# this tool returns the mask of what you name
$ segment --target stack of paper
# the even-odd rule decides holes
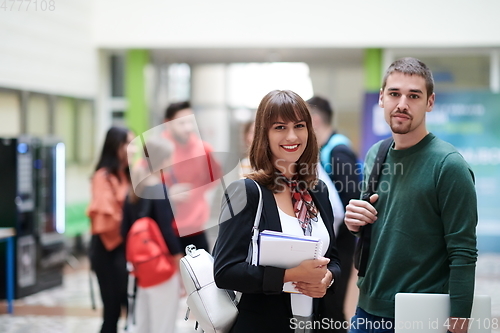
[[[287,269],[298,266],[302,261],[310,259],[316,259],[320,257],[322,252],[322,243],[319,238],[308,236],[301,236],[286,234],[269,230],[265,230],[260,233],[259,256],[259,265],[264,266],[270,266]],[[284,284],[283,291],[288,292],[297,293],[291,282]]]

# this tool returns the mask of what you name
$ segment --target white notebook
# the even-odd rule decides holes
[[[259,265],[264,266],[270,266],[287,269],[298,266],[303,260],[312,259],[316,259],[320,257],[322,252],[322,242],[318,237],[292,235],[268,230],[265,230],[260,233],[259,254]],[[283,292],[298,293],[291,282],[284,284]]]

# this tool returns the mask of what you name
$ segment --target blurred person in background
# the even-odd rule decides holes
[[[358,279],[359,294],[358,305],[352,323],[370,323],[372,327],[360,324],[353,326],[352,333],[379,332],[394,332],[395,298],[396,293],[434,293],[450,295],[449,332],[458,333],[467,332],[473,300],[477,254],[476,240],[477,212],[477,202],[473,172],[460,153],[450,144],[441,140],[426,129],[426,115],[433,110],[435,100],[433,76],[429,68],[416,58],[403,58],[392,63],[385,74],[379,96],[379,106],[384,109],[384,117],[390,127],[394,141],[387,154],[379,180],[379,184],[390,184],[385,189],[379,185],[378,191],[366,200],[351,200],[346,209],[345,222],[351,232],[361,236],[361,227],[371,225],[368,257],[365,274]],[[366,157],[365,170],[372,170],[381,141],[370,147]],[[364,231],[360,241],[367,243]],[[382,330],[372,330],[373,325]]]
[[[91,268],[96,273],[103,305],[103,322],[100,333],[116,333],[122,306],[127,307],[127,274],[124,241],[120,231],[122,220],[123,205],[130,186],[130,182],[127,155],[127,147],[133,138],[133,133],[126,128],[112,127],[107,132],[101,154],[91,181],[91,200],[87,212],[91,222],[91,231],[92,235],[89,253]]]
[[[250,164],[249,155],[248,157],[250,147],[252,143],[254,135],[255,124],[254,119],[245,123],[243,127],[243,140],[245,147],[245,156],[240,162],[240,167],[239,174],[240,178],[244,178],[246,174],[248,174],[253,171]]]
[[[345,208],[351,199],[360,199],[361,170],[356,155],[352,149],[349,139],[343,135],[338,133],[332,124],[334,113],[329,101],[319,96],[315,96],[307,101],[311,112],[313,125],[320,148],[320,156],[327,156],[319,160],[335,187],[342,204],[334,213],[336,218],[344,215]],[[341,264],[342,275],[337,283],[336,293],[326,296],[331,305],[330,317],[335,321],[345,323],[344,305],[346,293],[353,265],[353,259],[355,244],[355,237],[347,228],[342,219],[336,226],[336,238]],[[336,332],[346,332],[345,326],[341,326]]]
[[[210,253],[210,250],[205,231],[206,225],[210,215],[210,206],[206,198],[207,191],[211,190],[221,175],[221,167],[212,155],[213,150],[211,146],[205,142],[195,133],[196,123],[190,102],[186,101],[171,104],[167,107],[164,118],[166,125],[164,137],[172,141],[174,145],[174,150],[172,156],[172,166],[164,176],[164,183],[176,194],[169,196],[174,205],[175,226],[179,234],[181,243],[184,250],[187,245],[193,244],[199,249],[204,249]]]
[[[133,190],[132,186],[124,205],[123,221],[121,229],[122,237],[127,240],[127,235],[134,222],[138,219],[144,217],[150,217],[157,223],[169,252],[167,258],[169,263],[173,263],[166,271],[156,267],[151,267],[151,275],[159,271],[162,273],[154,277],[154,285],[147,285],[138,278],[135,302],[131,315],[135,316],[135,332],[142,333],[174,333],[180,293],[180,280],[178,272],[179,262],[184,252],[173,226],[174,215],[167,194],[167,190],[162,182],[161,173],[166,171],[171,165],[172,143],[162,138],[146,140],[147,157],[154,156],[154,161],[161,161],[161,165],[153,167],[154,171],[150,172],[148,163],[136,163],[131,171],[132,178],[142,180]],[[128,252],[133,245],[129,243],[126,248]]]

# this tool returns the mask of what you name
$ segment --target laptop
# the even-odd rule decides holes
[[[450,303],[448,294],[408,293],[398,293],[395,297],[395,333],[415,333],[419,332],[436,333],[446,333],[449,322],[449,315]],[[491,318],[491,297],[484,295],[475,295],[474,297],[472,310],[468,333],[490,333],[492,329],[495,325]]]

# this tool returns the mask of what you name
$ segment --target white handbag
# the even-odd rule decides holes
[[[187,299],[188,311],[185,319],[187,320],[190,312],[192,313],[197,322],[195,329],[199,325],[204,332],[209,333],[226,333],[230,331],[238,314],[237,304],[238,300],[234,291],[221,289],[216,286],[213,273],[214,259],[209,253],[202,249],[197,249],[193,244],[186,247],[186,256],[180,260],[180,270],[181,276],[187,295]],[[253,228],[251,248],[252,251],[251,264],[256,266],[258,255],[257,240],[259,233],[258,227],[262,210],[262,193],[259,185],[256,182],[259,192],[259,203],[255,219]]]

